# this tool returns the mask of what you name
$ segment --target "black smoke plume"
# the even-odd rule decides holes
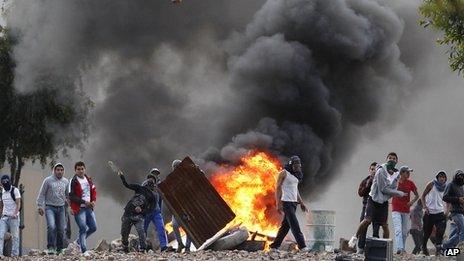
[[[121,195],[119,182],[106,166],[106,160],[114,160],[129,174],[142,179],[151,167],[158,167],[167,175],[172,159],[191,155],[210,172],[221,162],[236,163],[239,157],[251,149],[263,149],[274,153],[282,159],[294,154],[302,156],[305,173],[304,185],[310,187],[316,177],[328,177],[356,144],[356,129],[369,125],[386,126],[394,122],[394,118],[414,91],[408,84],[411,79],[410,72],[401,61],[398,43],[402,37],[403,22],[384,1],[360,0],[302,0],[234,1],[224,0],[184,1],[179,5],[172,5],[169,0],[99,1],[32,1],[18,0],[13,2],[9,16],[9,26],[22,33],[22,41],[15,49],[17,68],[17,88],[24,90],[37,71],[46,69],[66,75],[81,77],[84,88],[95,100],[94,128],[85,158],[89,163],[89,172],[105,191],[116,197]]]

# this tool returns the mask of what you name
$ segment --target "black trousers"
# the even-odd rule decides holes
[[[443,238],[446,228],[446,218],[444,214],[445,213],[440,213],[436,214],[425,214],[423,218],[423,227],[424,235],[422,243],[422,247],[423,249],[427,249],[426,245],[431,234],[434,226],[436,227],[436,242],[433,243],[437,245],[442,244]]]
[[[373,229],[373,237],[379,238],[380,224],[378,223],[372,223]],[[367,200],[365,201],[363,201],[363,207],[361,212],[360,221],[361,222],[364,220],[365,216],[366,209],[367,205]],[[359,246],[365,246],[366,236],[366,234],[361,234],[359,240]]]
[[[128,239],[132,226],[134,225],[136,229],[139,239],[139,249],[141,250],[145,250],[146,248],[146,236],[144,230],[144,220],[143,216],[139,215],[135,216],[129,216],[123,215],[121,219],[122,220],[121,231],[122,243],[125,248],[127,248],[129,244]]]
[[[283,210],[284,214],[285,214],[280,227],[278,231],[277,235],[274,241],[270,246],[272,248],[279,248],[287,233],[288,233],[290,229],[297,242],[299,249],[302,249],[306,247],[303,234],[301,231],[295,212],[298,204],[297,202],[287,202],[283,201]]]
[[[422,230],[414,229],[410,229],[410,233],[412,236],[415,246],[412,252],[412,254],[417,254],[420,252],[423,240],[423,234],[424,234]]]

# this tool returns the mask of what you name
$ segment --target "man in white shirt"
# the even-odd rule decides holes
[[[4,237],[6,232],[10,231],[12,238],[12,247],[11,256],[16,258],[19,254],[19,214],[21,202],[20,203],[21,196],[19,190],[15,187],[11,185],[10,178],[8,175],[3,175],[0,180],[3,187],[2,192],[0,204],[0,208],[2,209],[2,215],[0,221],[0,255],[3,256]]]

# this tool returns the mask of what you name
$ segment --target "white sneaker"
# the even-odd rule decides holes
[[[356,247],[358,240],[356,236],[354,236],[349,240],[348,245],[351,249],[352,248]]]
[[[360,248],[357,248],[357,250],[356,254],[364,254],[364,249]]]
[[[302,249],[300,249],[300,251],[307,252],[311,252],[311,248],[310,248],[307,246]]]

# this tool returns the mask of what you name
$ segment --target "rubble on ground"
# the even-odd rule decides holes
[[[85,254],[81,254],[53,256],[49,255],[45,256],[36,253],[39,251],[32,251],[30,256],[22,256],[21,260],[93,260],[116,260],[120,261],[131,260],[240,260],[328,260],[353,261],[359,261],[364,260],[364,256],[343,251],[338,253],[325,252],[315,253],[292,251],[263,251],[251,252],[235,250],[225,251],[217,251],[208,250],[186,253],[150,251],[147,253],[142,253],[132,252],[127,254],[122,252],[105,252],[89,251]],[[393,260],[419,260],[423,261],[430,260],[450,260],[444,257],[405,254],[403,255],[395,255]]]

